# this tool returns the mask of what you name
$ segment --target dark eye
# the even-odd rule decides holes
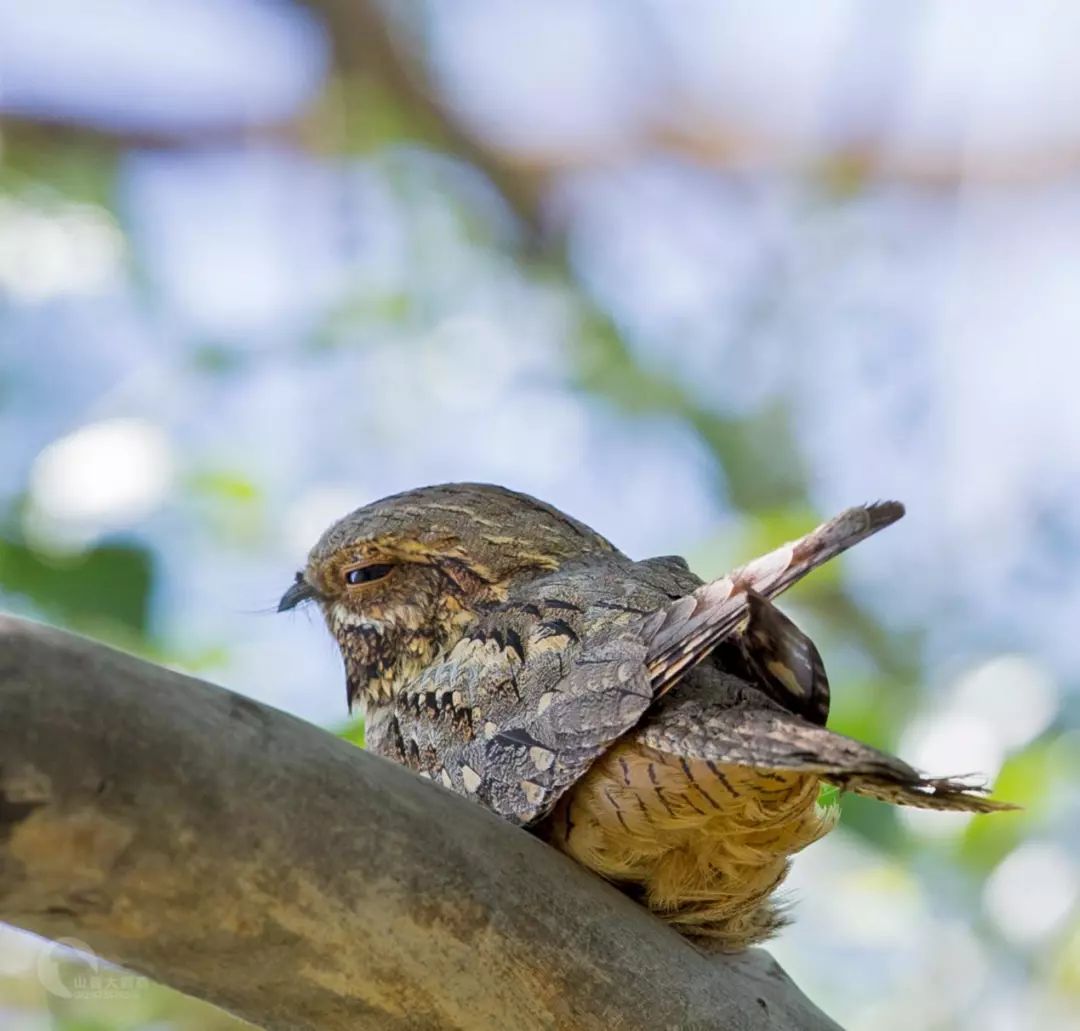
[[[356,585],[370,582],[381,579],[389,574],[394,567],[390,564],[373,564],[350,569],[345,574],[346,583],[350,585]]]

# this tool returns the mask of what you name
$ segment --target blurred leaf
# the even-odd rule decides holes
[[[358,289],[348,295],[324,317],[309,340],[310,349],[315,352],[326,351],[364,341],[364,330],[374,330],[408,325],[416,314],[415,297],[408,291],[375,291]]]
[[[894,747],[899,731],[904,726],[912,692],[904,690],[901,685],[888,679],[861,678],[848,681],[833,690],[828,724],[829,729],[883,749]]]
[[[204,515],[208,526],[223,540],[235,546],[256,546],[261,543],[265,529],[263,501],[263,493],[257,483],[242,473],[223,469],[207,469],[195,472],[187,478],[186,485],[193,501],[204,506]]]
[[[805,534],[822,520],[806,501],[801,501],[781,507],[755,511],[754,519],[746,522],[746,544],[749,554],[759,554],[764,553]]]
[[[196,676],[207,670],[218,670],[227,665],[230,653],[227,647],[220,645],[203,648],[197,651],[184,651],[180,653],[172,653],[156,658],[164,664],[170,665]]]
[[[96,1019],[84,1016],[70,1017],[58,1016],[53,1018],[57,1031],[117,1031],[118,1026],[114,1018],[110,1017],[108,1021]]]
[[[805,473],[793,442],[788,412],[782,404],[776,403],[737,419],[723,417],[708,409],[693,406],[686,416],[723,465],[732,502],[742,510],[756,513],[763,509],[805,503]]]
[[[996,866],[1032,832],[1033,824],[1043,816],[1047,802],[1052,796],[1052,757],[1053,741],[1037,742],[1006,760],[994,784],[994,797],[1013,802],[1023,807],[1022,811],[997,814],[991,817],[974,819],[967,827],[960,844],[959,855],[964,865],[977,874],[984,875]]]
[[[829,784],[822,784],[819,790],[817,804],[824,808],[830,808],[840,804],[841,792],[836,786]]]
[[[846,201],[860,196],[871,183],[868,164],[863,156],[851,154],[835,154],[821,164],[817,171],[816,184],[820,190],[822,203],[831,205],[839,201]]]
[[[407,141],[435,144],[441,142],[444,135],[439,124],[416,109],[405,104],[379,79],[372,75],[355,74],[336,78],[325,92],[323,102],[315,111],[310,125],[318,138],[332,144],[334,148],[366,154],[377,153],[390,145]]]
[[[108,634],[111,626],[144,637],[147,631],[148,602],[154,575],[152,554],[146,549],[134,544],[103,544],[77,556],[60,558],[42,556],[21,543],[0,538],[0,589],[29,598],[48,617],[82,630]]]
[[[841,822],[845,829],[852,831],[882,850],[899,855],[905,850],[906,836],[898,820],[895,807],[885,803],[846,792],[841,797]]]
[[[1054,962],[1052,976],[1059,991],[1069,996],[1080,997],[1080,919],[1075,919]]]
[[[195,473],[188,478],[188,485],[193,494],[200,495],[229,503],[250,504],[260,500],[261,492],[256,484],[241,473],[219,470],[209,470]]]
[[[192,365],[199,370],[214,375],[222,375],[243,369],[248,363],[248,355],[237,349],[217,344],[208,343],[193,348],[191,356]]]
[[[93,996],[64,999],[49,995],[47,1001],[53,1027],[59,1031],[241,1031],[252,1026],[206,1002],[182,995],[173,989],[150,983],[129,997]]]
[[[636,364],[611,321],[600,313],[586,311],[581,318],[578,337],[579,347],[574,357],[577,363],[577,378],[580,386],[591,392],[608,398],[629,414],[662,411],[684,415],[688,405],[682,389],[665,378],[645,371]]]
[[[354,744],[362,748],[365,746],[364,721],[360,718],[349,722],[344,726],[335,731],[337,736]]]
[[[30,189],[36,192],[54,191],[67,199],[100,205],[109,208],[112,204],[117,151],[102,137],[50,126],[23,124],[5,126],[3,159],[0,163],[0,189],[15,191]]]

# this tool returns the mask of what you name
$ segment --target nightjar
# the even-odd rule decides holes
[[[823,783],[899,805],[980,812],[1012,808],[957,780],[927,777],[891,755],[826,729],[830,687],[816,646],[771,601],[818,565],[900,518],[904,508],[894,501],[852,508],[796,540],[706,585],[676,556],[633,561],[589,527],[533,497],[488,484],[448,484],[411,490],[360,508],[328,529],[281,600],[281,610],[316,599],[344,658],[348,701],[364,706],[367,747],[526,827],[637,898],[665,920],[704,946],[729,951],[763,940],[783,921],[772,896],[788,870],[791,856],[829,831],[838,810],[817,803]]]

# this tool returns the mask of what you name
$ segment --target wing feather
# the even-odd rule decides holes
[[[829,684],[822,659],[813,641],[769,601],[752,589],[747,592],[748,614],[746,625],[736,635],[735,639],[748,679],[786,709],[797,713],[811,722],[824,725],[828,717],[830,697]]]
[[[397,705],[397,725],[408,753],[430,758],[428,774],[454,790],[473,797],[512,822],[527,824],[541,818],[611,743],[639,722],[655,698],[645,665],[646,646],[640,632],[643,621],[670,599],[657,587],[635,576],[634,564],[624,559],[550,574],[496,608],[475,626],[443,661],[423,671],[409,691],[413,697],[457,698],[460,733],[449,733],[449,716],[425,706]]]
[[[768,599],[775,597],[813,569],[901,518],[905,510],[900,502],[886,501],[849,509],[797,540],[784,545],[725,576],[701,587],[657,613],[645,626],[643,631],[648,645],[647,666],[657,695],[663,694],[689,669],[704,659],[718,643],[731,634],[747,614],[747,593],[752,590]]]

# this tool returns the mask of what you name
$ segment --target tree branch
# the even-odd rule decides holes
[[[768,955],[759,951],[722,959],[705,957],[634,903],[535,838],[473,804],[295,718],[246,698],[56,630],[0,616],[0,919],[48,937],[77,937],[106,958],[272,1029],[541,1028],[835,1029],[801,994]]]

